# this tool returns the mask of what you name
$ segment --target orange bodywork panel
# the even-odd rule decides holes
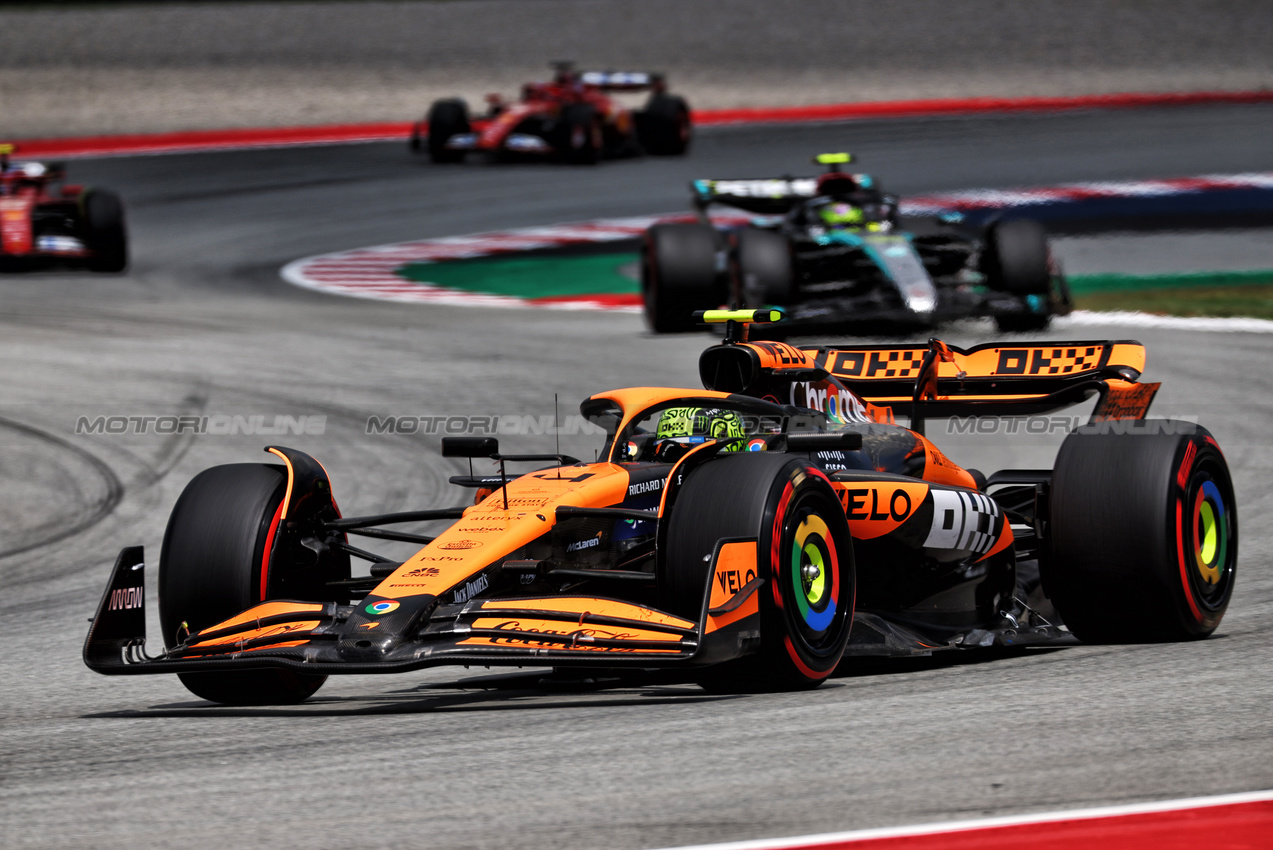
[[[795,347],[783,342],[751,342],[738,344],[754,351],[758,357],[761,368],[779,371],[791,369],[805,370],[816,368],[814,357],[804,350]]]
[[[871,539],[884,536],[894,531],[910,518],[923,502],[929,490],[929,485],[922,482],[890,481],[875,482],[831,482],[844,508],[850,531],[854,539]]]
[[[533,635],[515,634],[505,637],[480,635],[459,641],[459,646],[528,647],[613,653],[636,652],[684,652],[680,636],[661,631],[647,630],[633,627],[586,624],[582,625],[550,619],[538,619],[521,616],[480,617],[472,623],[472,629],[517,632],[570,637],[570,642],[555,640],[536,640]],[[666,649],[643,647],[601,646],[590,642],[597,639],[615,641],[665,642],[671,645]]]
[[[1160,387],[1161,383],[1135,383],[1123,381],[1109,381],[1105,396],[1097,405],[1092,414],[1092,422],[1144,418],[1153,399]]]
[[[621,618],[680,628],[694,628],[696,624],[684,619],[622,601],[589,597],[558,597],[542,599],[496,599],[482,602],[481,611],[511,610],[579,614],[581,624],[591,615]]]
[[[925,464],[922,478],[930,482],[968,488],[976,491],[977,485],[972,476],[961,467],[948,459],[940,449],[923,435],[916,433],[915,437],[919,442],[925,453]]]
[[[708,605],[709,609],[718,609],[726,605],[751,582],[758,577],[757,554],[757,545],[755,541],[726,543],[722,545],[711,578],[711,591]],[[721,613],[708,615],[705,633],[709,634],[719,629],[759,613],[759,593],[753,589],[745,600],[735,608]]]
[[[381,583],[373,593],[389,598],[401,598],[426,594],[440,595],[492,563],[535,541],[553,528],[555,508],[561,505],[599,507],[616,505],[624,499],[629,481],[627,470],[617,464],[590,464],[586,471],[572,467],[536,472],[508,481],[506,508],[504,488],[496,490],[479,503],[467,509],[462,518],[408,560]]]
[[[305,640],[295,640],[322,624],[322,619],[292,621],[261,626],[260,620],[287,614],[321,613],[326,608],[324,604],[283,601],[274,601],[259,604],[238,615],[202,630],[189,640],[191,646],[200,647],[230,645],[272,637],[280,637],[280,643],[253,647],[253,650],[303,644]],[[226,634],[206,640],[199,640],[199,634],[212,634],[231,629],[236,629]]]

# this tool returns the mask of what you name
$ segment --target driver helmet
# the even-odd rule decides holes
[[[834,171],[822,175],[817,179],[816,194],[821,196],[840,197],[845,197],[862,190],[869,190],[874,188],[874,182],[870,175],[864,174],[856,174]]]
[[[684,443],[698,443],[714,440],[746,437],[741,416],[735,411],[717,408],[683,407],[666,408],[661,414],[656,431],[656,440],[672,439]],[[747,447],[740,441],[724,447],[723,451],[737,451]]]
[[[865,213],[863,208],[846,202],[836,201],[819,206],[818,215],[822,223],[830,227],[861,227],[865,222]]]

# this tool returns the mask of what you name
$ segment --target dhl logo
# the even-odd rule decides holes
[[[1104,345],[1008,348],[985,349],[967,354],[955,354],[950,364],[940,364],[942,377],[1051,376],[1080,374],[1100,367],[1104,352]],[[838,377],[859,380],[912,380],[917,379],[928,349],[924,347],[871,350],[835,350],[828,352],[829,371]]]
[[[873,379],[887,378],[892,379],[913,379],[917,377],[927,349],[923,348],[868,351],[833,351],[830,372],[841,377]]]
[[[999,349],[996,370],[991,374],[1000,375],[1052,375],[1081,373],[1095,368],[1099,365],[1102,346],[1085,346],[1087,347],[1012,349]]]

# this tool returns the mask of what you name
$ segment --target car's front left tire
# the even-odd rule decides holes
[[[185,488],[171,514],[162,545],[159,573],[159,608],[165,646],[171,648],[189,634],[219,623],[271,597],[270,555],[275,534],[279,533],[280,513],[289,480],[283,466],[251,463],[216,466],[199,473]],[[178,673],[186,688],[203,699],[229,705],[293,704],[305,700],[320,688],[327,676],[301,674],[281,669]]]

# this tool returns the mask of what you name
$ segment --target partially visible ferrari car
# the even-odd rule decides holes
[[[551,158],[573,163],[594,164],[601,158],[640,154],[677,155],[685,153],[692,139],[690,110],[684,98],[668,93],[663,75],[643,72],[577,71],[570,62],[554,63],[555,73],[552,82],[526,83],[517,102],[510,102],[498,95],[489,95],[487,113],[471,117],[467,104],[457,97],[435,101],[424,119],[414,124],[409,144],[413,151],[425,150],[434,163],[460,163],[469,152],[483,152],[505,158]],[[617,93],[647,92],[651,93],[643,109],[630,109],[611,96]]]
[[[925,655],[941,651],[1071,640],[1114,643],[1198,639],[1217,628],[1232,595],[1238,544],[1237,512],[1228,468],[1215,438],[1197,424],[1144,418],[1159,385],[1139,382],[1145,350],[1133,341],[989,343],[963,350],[941,343],[799,349],[783,342],[747,342],[749,324],[774,320],[777,310],[702,314],[727,326],[724,342],[707,348],[698,362],[704,389],[643,387],[604,391],[582,402],[581,413],[603,432],[595,463],[553,454],[505,455],[491,437],[445,438],[443,455],[497,463],[499,469],[455,476],[451,483],[476,489],[476,498],[452,508],[342,517],[324,466],[300,450],[270,446],[276,462],[223,465],[204,470],[189,483],[171,511],[157,568],[163,650],[147,652],[144,551],[137,545],[120,552],[84,645],[85,664],[104,675],[175,673],[192,693],[217,703],[290,703],[306,699],[332,674],[401,672],[440,665],[672,670],[712,690],[761,691],[817,687],[848,657]],[[923,434],[925,420],[943,416],[1012,416],[1054,410],[1095,397],[1091,422],[1067,436],[1051,469],[1001,469],[986,475],[956,464]],[[402,561],[349,543],[352,535],[420,547]],[[453,523],[435,536],[395,529],[397,524],[446,519]],[[517,462],[548,466],[517,475],[506,470]],[[368,562],[365,574],[353,575],[350,556]]]
[[[830,331],[928,328],[953,319],[992,316],[1001,332],[1037,331],[1046,328],[1053,316],[1070,311],[1069,290],[1040,224],[1027,219],[1000,219],[972,229],[957,212],[926,216],[899,216],[897,197],[883,192],[872,175],[840,170],[853,159],[847,152],[815,156],[828,170],[817,177],[728,180],[697,180],[690,183],[698,222],[660,223],[646,231],[642,254],[642,286],[647,324],[656,332],[692,331],[691,312],[728,304],[736,308],[781,307],[789,314],[784,329]],[[754,214],[744,225],[714,226],[707,213],[717,204]]]
[[[0,145],[0,270],[26,269],[59,265],[79,266],[101,272],[118,272],[126,268],[128,256],[123,206],[118,196],[109,190],[62,183],[66,170],[59,164],[11,161],[14,145]]]

